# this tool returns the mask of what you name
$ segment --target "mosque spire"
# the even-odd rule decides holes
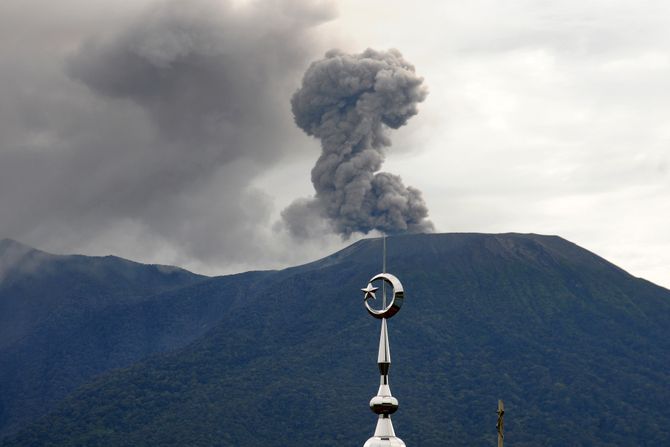
[[[396,437],[391,418],[391,414],[395,413],[398,408],[398,400],[391,393],[388,377],[391,363],[391,359],[387,323],[387,319],[395,315],[401,307],[404,299],[404,293],[401,283],[393,274],[381,273],[372,278],[367,287],[363,289],[365,306],[369,314],[376,318],[381,320],[381,325],[378,356],[378,364],[380,375],[380,384],[377,394],[370,401],[370,409],[379,416],[374,434],[364,445],[364,447],[405,447],[405,443],[400,438]],[[379,289],[373,286],[373,281],[384,280],[384,289],[386,284],[392,286],[392,295],[388,305],[385,299],[381,310],[376,310],[370,307],[369,299],[376,300],[375,291]]]

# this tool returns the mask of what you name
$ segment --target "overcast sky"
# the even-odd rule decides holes
[[[402,176],[403,183],[421,191],[436,232],[526,232],[561,235],[637,275],[670,288],[670,26],[670,2],[629,0],[425,1],[353,0],[332,2],[299,0],[257,2],[200,0],[163,1],[2,0],[0,10],[0,234],[55,253],[112,254],[144,262],[174,264],[208,274],[286,266],[320,257],[363,236],[357,233],[346,241],[326,228],[297,240],[283,225],[281,212],[298,199],[314,196],[310,173],[321,152],[320,142],[294,124],[290,101],[309,65],[335,47],[346,53],[397,48],[423,79],[429,93],[405,126],[386,132],[392,143],[385,151],[383,171]]]

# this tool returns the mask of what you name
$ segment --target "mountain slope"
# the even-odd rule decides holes
[[[531,235],[442,234],[401,236],[388,238],[388,267],[405,285],[407,300],[401,312],[389,322],[392,355],[391,386],[401,406],[394,418],[397,433],[410,446],[466,445],[493,445],[494,437],[496,399],[506,400],[506,441],[516,446],[666,445],[670,440],[670,389],[670,343],[665,333],[670,321],[670,291],[634,277],[597,256],[558,237]],[[101,376],[66,399],[55,412],[2,445],[54,445],[333,446],[362,444],[374,430],[374,415],[365,407],[377,388],[376,352],[379,323],[365,314],[359,289],[380,269],[381,240],[364,240],[322,261],[258,277],[210,331],[186,347]],[[206,281],[211,287],[208,293],[226,293],[222,277]]]
[[[0,434],[9,434],[44,413],[75,388],[100,373],[110,369],[129,365],[152,354],[181,347],[206,332],[220,317],[228,297],[209,292],[210,285],[203,283],[204,277],[173,267],[140,264],[114,257],[58,256],[42,252],[10,240],[1,240],[0,249]],[[247,278],[255,278],[254,273],[229,277],[221,281],[248,285]]]
[[[52,255],[32,248],[9,239],[2,239],[0,243],[0,349],[7,346],[26,336],[55,313],[81,306],[95,310],[116,302],[120,299],[126,301],[140,300],[146,296],[190,284],[204,278],[175,267],[140,264],[112,256],[102,257]]]

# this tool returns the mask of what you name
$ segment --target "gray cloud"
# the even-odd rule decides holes
[[[386,127],[396,129],[406,124],[408,119],[417,113],[417,104],[425,99],[427,91],[412,65],[407,62],[397,50],[382,52],[369,49],[361,54],[352,55],[333,50],[327,53],[325,59],[312,63],[304,76],[302,86],[294,95],[291,102],[296,124],[308,134],[321,140],[322,153],[312,171],[312,180],[316,193],[314,200],[300,199],[283,211],[282,216],[291,233],[298,237],[306,237],[317,215],[327,218],[336,232],[346,237],[355,232],[367,233],[375,229],[387,233],[433,231],[433,224],[427,220],[428,210],[419,190],[404,186],[400,176],[379,172],[384,158],[383,148],[391,144],[385,132]]]
[[[69,28],[63,21],[45,31],[53,40],[47,44],[41,39],[23,37],[19,40],[35,47],[35,58],[25,56],[33,47],[16,50],[16,42],[0,45],[7,66],[0,89],[0,130],[4,136],[0,146],[0,208],[13,211],[0,214],[0,234],[53,250],[107,250],[127,256],[164,262],[209,261],[234,264],[255,260],[268,249],[267,227],[271,224],[271,198],[249,186],[255,176],[295,149],[291,140],[296,133],[287,112],[289,97],[302,68],[317,50],[312,28],[334,16],[330,3],[290,0],[234,5],[228,1],[194,0],[149,3],[140,14],[114,16],[116,23],[95,34],[79,23]],[[32,19],[27,11],[24,25],[28,27]]]

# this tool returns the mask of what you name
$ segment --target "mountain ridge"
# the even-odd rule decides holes
[[[17,253],[21,256],[30,255],[37,255],[49,260],[73,258],[102,261],[103,260],[112,260],[137,266],[154,267],[158,269],[163,269],[167,272],[184,272],[205,278],[209,276],[191,272],[183,267],[157,263],[147,263],[135,261],[111,254],[107,255],[58,254],[44,251],[18,241],[10,238],[4,238],[0,240],[0,264],[9,253],[9,261],[16,260],[20,261],[20,256],[18,260],[12,253]]]
[[[155,351],[165,350],[171,346],[167,341],[154,343],[150,336],[126,353],[112,353],[111,340],[121,345],[140,333],[138,317],[129,312],[117,322],[106,323],[116,327],[131,324],[126,339],[116,336],[113,329],[106,338],[97,336],[92,328],[87,332],[84,328],[105,313],[114,314],[120,308],[131,306],[139,307],[152,300],[157,306],[162,296],[184,287],[195,284],[207,278],[182,269],[137,263],[113,256],[55,255],[38,250],[10,239],[3,239],[0,243],[0,434],[13,432],[24,418],[42,414],[61,398],[94,375],[110,368],[127,365]],[[44,375],[51,377],[49,382],[36,387]],[[192,337],[203,331],[187,331]]]
[[[665,334],[670,317],[670,294],[666,289],[636,278],[602,258],[557,236],[510,234],[465,234],[392,236],[387,239],[388,268],[403,281],[408,299],[400,314],[388,323],[394,362],[391,371],[391,385],[402,406],[394,419],[399,436],[411,445],[443,445],[442,437],[447,432],[454,445],[489,445],[498,397],[506,400],[508,438],[516,445],[649,445],[670,440],[666,406],[670,345]],[[253,272],[236,277],[214,277],[196,285],[189,302],[175,292],[173,299],[181,313],[210,296],[220,309],[220,319],[186,345],[142,360],[121,370],[109,370],[62,400],[55,412],[8,439],[1,445],[297,445],[339,445],[365,441],[375,424],[366,406],[378,380],[375,363],[379,327],[365,312],[357,290],[381,269],[381,239],[362,240],[321,260],[279,271]],[[261,413],[265,418],[261,428],[253,422]],[[565,433],[573,434],[579,442],[567,442]]]

